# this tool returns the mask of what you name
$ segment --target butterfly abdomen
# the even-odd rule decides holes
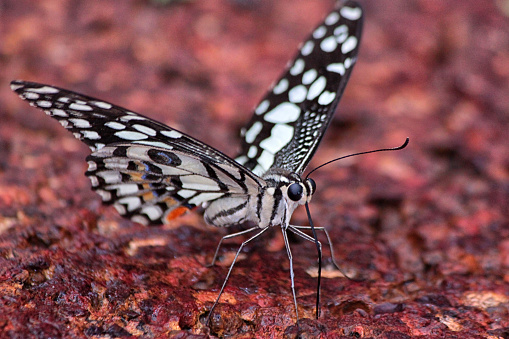
[[[250,212],[252,205],[249,196],[229,196],[224,198],[220,198],[209,203],[206,208],[204,215],[204,219],[208,224],[219,227],[228,227],[234,225],[238,225],[246,221],[254,221]]]

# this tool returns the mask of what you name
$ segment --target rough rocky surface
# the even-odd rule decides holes
[[[508,338],[509,332],[509,6],[507,1],[399,0],[364,1],[365,27],[359,61],[330,128],[311,166],[345,154],[401,144],[407,135],[412,140],[404,151],[355,157],[325,168],[313,176],[319,187],[311,207],[315,224],[326,226],[332,236],[337,261],[354,280],[343,279],[326,258],[320,319],[314,320],[316,255],[313,245],[292,239],[300,319],[296,324],[289,280],[287,257],[279,230],[247,247],[236,267],[209,328],[203,323],[240,240],[230,241],[222,250],[219,264],[207,268],[223,231],[206,226],[198,213],[189,213],[169,227],[144,227],[120,218],[112,208],[102,206],[83,175],[88,149],[43,113],[29,107],[10,91],[8,83],[15,78],[49,83],[101,98],[161,120],[234,156],[238,130],[248,119],[251,110],[309,31],[326,15],[333,2],[294,0],[230,0],[154,2],[142,0],[39,1],[3,0],[0,11],[0,338],[116,337],[158,337],[197,338],[203,336],[313,338],[317,337],[442,338]],[[294,224],[307,224],[304,211],[295,212]]]

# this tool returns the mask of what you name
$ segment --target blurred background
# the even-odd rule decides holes
[[[324,288],[325,320],[335,324],[327,329],[353,333],[347,320],[363,324],[365,333],[392,329],[405,334],[456,333],[502,336],[509,327],[509,24],[509,0],[382,0],[361,2],[366,13],[359,59],[329,130],[310,167],[349,153],[399,145],[410,136],[410,145],[402,151],[350,158],[320,170],[313,176],[319,187],[312,206],[316,224],[330,229],[338,259],[349,273],[372,283],[369,287],[339,278],[326,280]],[[20,280],[32,299],[35,283],[28,262],[41,253],[56,257],[37,269],[41,272],[57,265],[79,271],[79,265],[62,263],[55,251],[64,258],[76,250],[76,258],[100,246],[114,263],[128,249],[150,246],[152,252],[137,252],[133,260],[148,257],[155,261],[170,258],[192,272],[187,257],[208,258],[221,234],[206,228],[201,218],[192,213],[168,229],[147,229],[121,219],[111,208],[101,206],[83,174],[88,150],[51,119],[26,104],[10,91],[9,81],[19,79],[51,84],[105,100],[148,116],[187,133],[233,156],[238,152],[239,130],[249,119],[253,108],[295,53],[298,46],[334,5],[334,1],[284,0],[184,0],[178,1],[114,0],[4,0],[0,2],[0,241],[1,278],[14,290]],[[161,328],[176,330],[196,329],[226,271],[217,268],[213,276],[184,278],[202,282],[208,294],[188,293],[193,311],[171,328],[167,319],[151,322],[151,333],[166,333]],[[312,318],[314,279],[302,270],[315,264],[313,245],[298,243],[294,249],[301,272],[296,273],[307,309],[302,312]],[[216,324],[215,333],[257,333],[258,325],[268,313],[255,312],[235,325]],[[275,256],[285,262],[281,238],[274,238],[266,255],[265,244],[252,245],[259,254],[244,269]],[[273,298],[274,294],[263,295],[264,283],[254,279],[237,306],[241,311],[248,297]],[[280,294],[293,315],[287,272],[282,270]],[[408,318],[404,308],[433,314],[431,324]],[[134,334],[113,320],[116,310],[112,309],[98,329],[105,329],[113,323]],[[288,332],[292,322],[284,318],[270,333]],[[295,212],[295,224],[307,224],[304,211]],[[264,301],[275,308],[271,318],[281,317],[280,303]],[[387,326],[371,321],[375,315],[388,317]],[[3,328],[23,328],[25,319],[16,324],[10,323]],[[22,305],[23,300],[15,298],[11,307]],[[145,239],[143,245],[133,245],[133,239]],[[361,323],[358,308],[368,315]],[[45,272],[42,281],[54,280]],[[423,311],[421,305],[434,305]]]

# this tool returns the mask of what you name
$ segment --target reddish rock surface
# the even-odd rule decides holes
[[[329,131],[311,166],[348,153],[398,145],[408,136],[411,144],[403,151],[355,157],[325,168],[313,176],[319,187],[311,207],[315,224],[329,228],[338,262],[354,280],[342,279],[326,258],[322,294],[322,317],[314,320],[316,256],[313,245],[292,239],[300,319],[296,324],[286,257],[280,231],[248,246],[236,267],[209,329],[203,323],[240,241],[230,241],[222,250],[219,264],[207,269],[222,231],[206,226],[198,213],[189,213],[169,227],[144,227],[120,218],[112,208],[102,206],[83,175],[88,149],[43,113],[27,106],[7,86],[12,79],[46,82],[107,100],[150,116],[186,132],[234,156],[238,130],[249,118],[250,111],[296,50],[296,46],[332,7],[332,2],[284,0],[174,1],[168,5],[142,0],[122,1],[6,0],[0,8],[0,338],[172,336],[184,339],[203,336],[250,337],[508,338],[509,330],[509,11],[506,0],[457,1],[391,0],[365,1],[365,26],[360,58]],[[308,223],[301,209],[293,216],[296,224]]]

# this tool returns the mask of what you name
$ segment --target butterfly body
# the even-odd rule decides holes
[[[271,226],[281,226],[290,262],[293,295],[296,307],[291,254],[286,233],[287,229],[311,242],[313,238],[300,231],[303,227],[290,225],[291,216],[298,206],[309,203],[316,188],[311,178],[303,180],[301,176],[316,150],[329,124],[356,61],[362,26],[362,9],[355,1],[345,1],[340,3],[311,34],[281,77],[257,106],[251,120],[241,132],[241,153],[234,159],[192,137],[154,120],[110,103],[57,87],[27,81],[13,81],[10,86],[20,97],[58,121],[91,149],[92,153],[87,157],[88,169],[86,173],[92,184],[92,189],[100,195],[104,203],[113,205],[122,216],[143,224],[166,224],[189,208],[204,206],[204,218],[207,223],[221,228],[249,222],[260,232],[247,241],[253,240]]]

